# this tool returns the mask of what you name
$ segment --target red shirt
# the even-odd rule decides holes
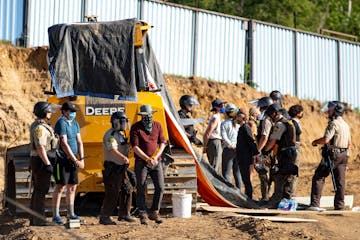
[[[130,142],[133,147],[137,146],[147,155],[151,157],[156,151],[160,143],[166,143],[163,133],[162,127],[160,123],[155,121],[153,121],[152,128],[152,132],[149,134],[146,133],[142,124],[140,120],[134,124],[131,128],[130,133]],[[135,154],[136,159],[140,159],[141,161],[141,158]]]

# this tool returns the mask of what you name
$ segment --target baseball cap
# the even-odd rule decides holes
[[[215,108],[218,107],[220,108],[222,104],[223,104],[227,103],[221,100],[222,99],[217,98],[216,100],[212,101],[212,109],[209,111],[213,111],[217,109]]]
[[[62,110],[66,111],[69,110],[72,112],[76,112],[78,110],[73,102],[69,101],[68,101],[64,103],[63,102],[61,109]]]

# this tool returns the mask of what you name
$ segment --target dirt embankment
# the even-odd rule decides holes
[[[98,226],[96,217],[87,217],[87,223],[79,233],[84,237],[99,239],[117,239],[122,236],[131,239],[143,239],[151,237],[158,239],[166,238],[171,239],[201,239],[216,238],[237,239],[241,237],[245,239],[267,239],[274,235],[278,239],[315,239],[336,238],[356,239],[357,234],[351,223],[359,222],[359,217],[334,217],[330,218],[318,217],[322,221],[316,224],[282,225],[262,221],[223,219],[216,216],[197,216],[188,221],[170,219],[162,226],[151,225],[143,228],[127,224],[123,224],[124,231],[119,232],[118,228]],[[46,48],[21,49],[0,44],[0,156],[0,192],[3,188],[4,178],[4,154],[7,147],[18,145],[29,142],[29,126],[33,119],[32,111],[34,103],[40,100],[46,100],[46,96],[42,93],[42,89],[49,89],[50,77],[47,69]],[[178,100],[182,94],[191,94],[198,98],[200,105],[194,110],[193,118],[204,117],[205,122],[196,126],[200,137],[205,129],[210,112],[211,101],[217,97],[247,109],[250,107],[248,100],[268,95],[242,84],[220,83],[197,78],[193,79],[165,76],[168,89],[178,108]],[[297,191],[297,196],[306,196],[310,194],[310,185],[313,172],[319,161],[319,149],[311,146],[311,140],[322,136],[327,122],[325,115],[320,113],[321,103],[314,101],[301,100],[287,95],[283,98],[286,109],[295,104],[301,104],[305,109],[305,113],[302,123],[303,130],[302,139],[302,153],[300,175]],[[355,206],[360,204],[360,193],[359,189],[360,177],[360,145],[357,141],[360,133],[360,116],[349,109],[345,117],[351,127],[353,144],[347,172],[346,194],[355,194]],[[22,220],[7,220],[3,214],[0,218],[0,236],[8,236],[28,238],[56,239],[60,231],[56,228],[48,228],[43,230],[39,228],[28,229],[27,223]],[[329,178],[322,195],[333,195]],[[339,221],[346,223],[342,232],[337,234],[335,230]],[[257,178],[255,181],[255,198],[259,197],[260,191]],[[67,233],[61,232],[66,239]],[[169,230],[175,234],[169,234]]]

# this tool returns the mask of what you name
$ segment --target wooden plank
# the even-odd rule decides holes
[[[334,204],[334,196],[322,196],[320,200],[320,207],[323,208],[333,208]],[[350,209],[353,207],[354,197],[353,195],[345,195],[344,202],[345,200],[345,207],[349,207]],[[305,196],[307,197],[295,197],[296,201],[300,204],[310,205],[310,196]]]
[[[354,214],[360,214],[360,211],[338,211],[332,210],[324,211],[320,212],[316,211],[301,210],[295,211],[285,211],[274,209],[252,209],[236,208],[226,207],[204,206],[200,206],[199,209],[202,210],[210,212],[231,212],[244,214],[253,215],[280,215],[278,214],[286,215],[307,214],[312,214],[329,215],[333,215]]]
[[[317,222],[319,221],[314,219],[296,218],[283,217],[267,216],[251,216],[239,214],[227,214],[227,216],[243,218],[251,218],[267,220],[274,222],[278,222],[295,223],[302,223],[313,222]]]

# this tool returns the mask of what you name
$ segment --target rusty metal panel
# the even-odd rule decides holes
[[[37,46],[49,45],[48,40],[47,28],[55,24],[63,23],[82,22],[82,0],[51,0],[53,1],[45,0],[29,0],[28,25],[28,47]]]
[[[244,80],[245,57],[246,31],[247,22],[243,20],[206,12],[198,12],[198,23],[195,66],[196,66],[195,75],[206,78],[222,82],[243,82]]]
[[[298,87],[299,85],[298,94],[298,98],[309,99],[315,99],[321,101],[337,100],[338,78],[337,55],[337,41],[335,40],[305,33],[298,33]]]
[[[23,0],[0,0],[0,40],[6,40],[10,41],[14,44],[16,44],[16,39],[20,38],[22,34],[23,26]]]
[[[295,47],[294,36],[294,31],[276,26],[272,25],[268,25],[263,23],[255,22],[253,29],[253,80],[260,91],[270,92],[273,90],[278,90],[284,94],[295,94],[295,62],[294,53]]]
[[[98,21],[111,21],[124,19],[131,18],[137,18],[138,10],[138,0],[105,0],[107,1],[101,0],[85,0],[85,15],[95,15],[98,17]]]
[[[193,40],[193,11],[188,9],[154,2],[146,1],[144,3],[144,9],[143,20],[147,22],[154,27],[148,31],[153,48],[160,65],[164,73],[174,74],[184,76],[192,76]]]
[[[356,44],[346,43],[344,42],[340,44],[340,70],[341,82],[340,86],[341,98],[340,100],[348,103],[352,106],[356,108],[360,108],[360,45]]]

